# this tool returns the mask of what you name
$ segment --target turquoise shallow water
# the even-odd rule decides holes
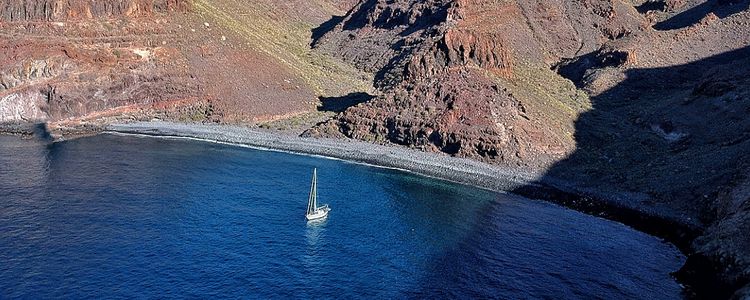
[[[680,298],[681,288],[670,276],[685,260],[675,247],[626,226],[542,202],[431,179],[402,172],[332,160],[194,141],[125,136],[102,135],[50,145],[33,140],[0,135],[0,298],[202,298],[218,296],[233,298],[469,298],[602,298],[657,299]],[[319,171],[319,201],[333,208],[327,221],[313,225],[303,220],[312,168]]]

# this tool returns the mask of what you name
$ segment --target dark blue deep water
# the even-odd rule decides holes
[[[218,296],[233,298],[500,298],[507,299],[540,298],[668,299],[680,297],[681,288],[668,274],[680,267],[684,259],[675,247],[623,225],[545,203],[512,195],[500,194],[396,171],[332,160],[193,141],[126,136],[102,135],[49,145],[38,140],[0,136],[0,298],[210,298]],[[308,225],[303,218],[312,168],[319,168],[319,201],[333,206],[327,222]]]

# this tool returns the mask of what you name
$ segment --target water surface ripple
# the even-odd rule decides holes
[[[468,297],[515,299],[540,298],[668,299],[680,297],[680,286],[668,275],[679,268],[684,259],[673,246],[622,225],[546,203],[395,171],[339,161],[194,141],[102,135],[49,145],[32,139],[0,136],[0,298],[205,298],[219,296],[234,298],[464,298]],[[303,217],[313,167],[319,169],[319,200],[333,207],[327,222],[309,225]]]

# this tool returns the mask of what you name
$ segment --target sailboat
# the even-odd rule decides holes
[[[317,205],[317,169],[314,169],[312,181],[311,188],[308,200],[308,204],[306,214],[306,218],[308,221],[317,220],[323,219],[327,217],[330,208],[326,205],[319,207]]]

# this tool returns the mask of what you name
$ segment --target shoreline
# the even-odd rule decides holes
[[[452,157],[435,153],[428,153],[412,149],[373,144],[359,141],[318,138],[307,138],[270,132],[241,126],[221,125],[186,124],[163,122],[143,122],[145,123],[113,124],[105,127],[100,133],[107,133],[161,137],[181,138],[239,146],[268,151],[273,151],[316,156],[328,159],[336,159],[378,167],[399,170],[456,183],[469,185],[497,192],[505,192],[531,184],[542,176],[526,170],[503,168],[468,159]]]
[[[183,138],[241,146],[264,150],[316,156],[405,171],[424,176],[472,186],[496,192],[509,192],[533,199],[543,200],[594,216],[622,223],[635,229],[663,239],[677,246],[686,255],[690,254],[690,244],[702,228],[697,224],[680,218],[673,212],[645,210],[638,206],[640,195],[616,191],[597,190],[587,187],[577,186],[576,183],[548,177],[543,172],[493,165],[471,159],[454,157],[438,153],[425,152],[409,148],[375,144],[353,140],[318,138],[306,138],[234,125],[200,124],[188,124],[165,122],[139,122],[124,124],[112,124],[102,128],[101,133],[111,133],[160,137]]]
[[[45,126],[35,125],[36,129],[43,128],[43,134],[55,141],[61,141],[99,134],[114,134],[186,139],[217,143],[263,150],[315,156],[327,159],[335,159],[383,168],[394,169],[501,193],[512,193],[528,198],[552,203],[593,216],[621,223],[634,229],[659,238],[676,246],[687,258],[686,264],[672,275],[679,282],[685,286],[686,296],[693,298],[713,294],[717,291],[711,287],[701,286],[700,281],[720,282],[718,270],[690,262],[695,255],[690,245],[702,232],[704,228],[688,219],[682,218],[674,212],[656,210],[640,207],[639,194],[605,190],[546,176],[544,172],[494,165],[465,158],[453,157],[439,153],[430,153],[404,147],[374,144],[362,141],[340,139],[310,138],[236,125],[172,123],[159,121],[116,124],[79,128],[70,128],[51,134]],[[32,134],[41,134],[37,129]]]
[[[501,193],[512,193],[529,198],[549,202],[594,216],[622,223],[635,229],[663,239],[677,246],[686,256],[691,254],[690,244],[704,228],[694,220],[682,217],[677,212],[652,209],[642,205],[643,195],[599,188],[547,176],[545,172],[490,164],[474,160],[390,145],[382,145],[346,139],[312,138],[237,125],[180,123],[160,121],[140,122],[78,127],[57,127],[52,130],[44,123],[7,126],[0,126],[0,132],[11,134],[36,135],[52,141],[62,141],[104,133],[188,139],[246,147],[262,150],[316,156],[327,159],[336,159],[378,167],[404,171],[424,176]]]
[[[686,264],[671,274],[685,289],[686,297],[699,298],[703,295],[716,295],[718,291],[710,286],[702,286],[702,282],[714,282],[722,285],[717,270],[690,262],[702,259],[695,256],[691,244],[701,233],[703,228],[680,219],[670,212],[649,211],[638,208],[638,196],[627,193],[597,190],[585,187],[577,187],[575,183],[548,177],[542,172],[537,173],[527,170],[497,166],[465,158],[453,157],[439,153],[430,153],[408,148],[373,144],[361,141],[319,138],[308,138],[265,131],[241,126],[223,125],[184,124],[161,122],[143,122],[145,123],[113,124],[103,128],[102,133],[190,139],[252,148],[262,150],[317,156],[328,159],[336,159],[378,167],[401,170],[420,175],[502,193],[513,193],[530,199],[544,201],[596,217],[618,222],[634,229],[659,238],[676,246],[686,257]]]

